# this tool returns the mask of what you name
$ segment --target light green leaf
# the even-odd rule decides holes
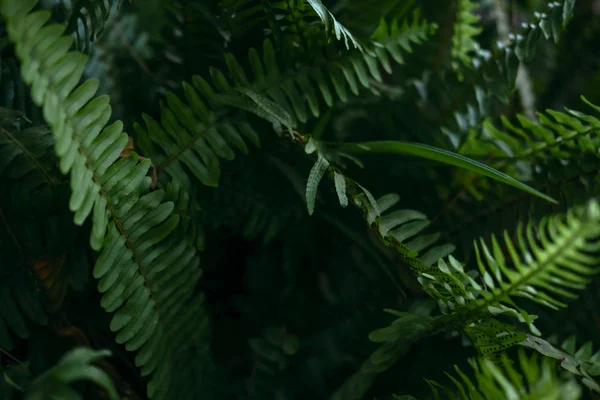
[[[336,191],[339,200],[342,207],[346,207],[348,204],[348,198],[346,194],[346,186],[345,177],[342,175],[336,172],[334,172],[334,179]]]
[[[237,90],[250,98],[265,114],[263,117],[273,122],[277,122],[283,125],[287,128],[289,134],[293,136],[294,128],[293,119],[286,110],[274,102],[263,96],[251,90],[243,88],[238,88]]]
[[[348,29],[338,22],[328,9],[324,6],[321,0],[306,0],[315,11],[325,25],[328,35],[332,29],[337,39],[340,40],[343,38],[345,42],[346,48],[349,49],[348,39],[350,40],[355,48],[361,49],[360,45],[350,32],[349,33]]]
[[[326,171],[329,166],[329,163],[320,153],[316,162],[312,168],[309,175],[306,188],[306,195],[307,207],[309,215],[313,215],[317,192],[317,188],[319,183],[324,175]]]
[[[557,201],[548,196],[513,178],[486,165],[456,153],[423,144],[411,143],[396,141],[375,141],[371,142],[354,143],[341,146],[340,151],[360,153],[379,153],[404,154],[432,160],[466,169],[488,177],[539,197],[553,203],[557,203]]]
[[[372,208],[373,216],[373,218],[369,217],[369,223],[371,223],[371,220],[374,220],[374,216],[381,216],[381,212],[380,212],[378,204],[373,195],[365,188],[359,184],[357,183],[358,186],[362,189],[366,196]],[[368,213],[371,214],[371,211]]]

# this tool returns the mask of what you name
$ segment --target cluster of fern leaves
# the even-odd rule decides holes
[[[595,0],[354,0],[0,0],[0,399],[332,399],[600,399],[600,178],[600,58],[594,51],[600,38],[600,3]]]

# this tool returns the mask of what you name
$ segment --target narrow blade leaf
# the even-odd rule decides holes
[[[377,153],[404,154],[432,160],[466,169],[504,183],[553,203],[557,203],[557,201],[527,185],[491,167],[456,153],[423,144],[411,143],[396,141],[375,141],[371,142],[354,143],[343,145],[339,150],[341,151],[359,153]]]

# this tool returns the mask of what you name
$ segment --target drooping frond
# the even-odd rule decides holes
[[[135,360],[144,375],[153,374],[148,386],[148,396],[153,399],[176,398],[194,398],[195,394],[187,390],[194,380],[180,382],[176,365],[195,347],[208,326],[203,310],[203,297],[195,295],[195,287],[201,274],[195,249],[175,234],[181,216],[173,212],[174,202],[164,201],[164,191],[149,192],[150,177],[146,177],[151,163],[148,158],[141,161],[136,152],[120,157],[128,140],[119,121],[105,128],[111,112],[106,95],[94,98],[98,83],[90,79],[77,87],[87,58],[79,52],[68,52],[73,39],[69,36],[61,36],[66,26],[55,24],[45,25],[51,14],[46,11],[29,12],[36,4],[35,0],[16,3],[7,0],[0,3],[0,11],[7,22],[8,31],[22,62],[21,70],[24,80],[32,86],[32,99],[43,108],[45,118],[52,129],[61,172],[70,173],[72,194],[69,203],[76,224],[82,224],[93,210],[91,245],[96,250],[102,250],[94,268],[94,276],[99,279],[98,289],[103,294],[101,304],[108,312],[115,312],[109,327],[116,333],[116,342],[125,344],[127,351],[139,350]]]
[[[311,138],[305,146],[305,153],[310,154],[317,153],[317,159],[309,175],[306,186],[306,199],[309,214],[312,214],[317,193],[317,188],[324,175],[329,171],[340,203],[344,208],[350,201],[362,210],[368,226],[372,228],[386,246],[390,246],[400,254],[405,262],[412,268],[426,269],[439,259],[445,257],[453,251],[454,247],[450,245],[434,245],[439,237],[437,233],[422,235],[431,222],[420,211],[403,209],[387,213],[401,200],[397,194],[388,194],[377,199],[365,188],[353,180],[345,176],[330,164],[329,159],[338,161],[344,156],[356,161],[353,157],[342,149],[338,152],[328,150],[318,141]]]

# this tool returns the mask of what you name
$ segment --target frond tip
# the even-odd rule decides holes
[[[327,33],[333,32],[338,40],[344,39],[346,47],[349,50],[349,40],[356,49],[361,49],[361,46],[348,29],[336,20],[329,10],[324,6],[321,0],[307,0],[308,4],[313,8],[325,25]]]
[[[524,297],[554,309],[566,306],[559,298],[576,298],[574,291],[583,289],[589,281],[588,277],[600,272],[597,266],[600,262],[600,206],[596,200],[591,200],[587,205],[569,210],[566,214],[550,216],[541,220],[536,231],[530,221],[524,229],[521,224],[517,231],[517,248],[509,236],[505,233],[505,244],[514,268],[508,268],[501,247],[493,237],[491,250],[482,240],[475,247],[478,264],[484,281],[489,291],[482,292],[487,300],[495,299],[508,301],[507,295]]]
[[[585,205],[572,208],[565,214],[558,214],[543,218],[535,228],[531,221],[526,226],[520,225],[516,233],[517,246],[507,232],[504,236],[504,247],[492,236],[491,247],[482,240],[474,244],[480,279],[476,280],[471,270],[468,274],[461,263],[450,255],[447,261],[439,260],[437,272],[419,273],[419,280],[429,294],[437,300],[443,313],[459,315],[463,321],[474,321],[486,316],[502,314],[511,315],[528,324],[533,333],[539,334],[533,323],[536,315],[530,315],[515,303],[515,297],[523,297],[553,309],[566,306],[562,299],[573,299],[577,297],[576,292],[584,288],[592,275],[600,273],[600,207],[597,200],[591,200]],[[505,253],[511,258],[506,260]]]

